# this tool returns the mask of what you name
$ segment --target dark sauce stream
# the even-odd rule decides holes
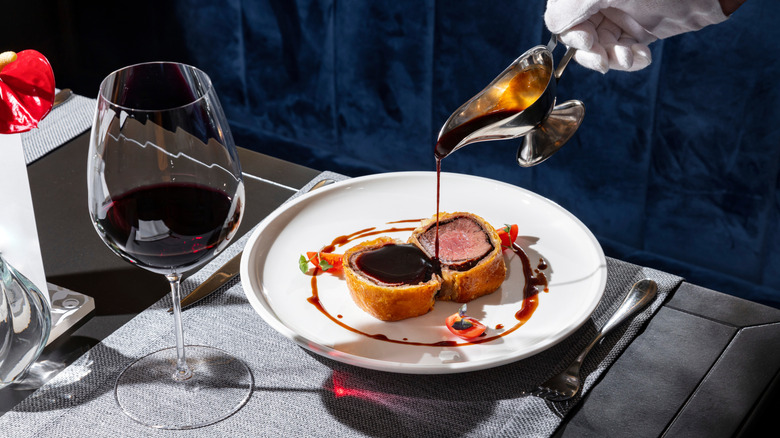
[[[437,262],[439,258],[439,220],[440,204],[441,182],[441,161],[452,153],[464,139],[473,133],[485,127],[520,113],[524,108],[516,108],[514,109],[506,109],[495,111],[489,113],[472,119],[456,127],[440,136],[435,146],[434,153],[436,164],[437,183],[436,188],[436,226],[435,249],[434,261]]]

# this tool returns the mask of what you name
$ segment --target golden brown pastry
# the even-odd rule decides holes
[[[389,237],[382,237],[358,244],[345,252],[343,260],[346,281],[353,301],[362,309],[373,316],[384,321],[394,321],[422,315],[430,311],[433,307],[436,295],[441,286],[442,279],[435,271],[431,260],[417,247]]]
[[[479,297],[493,292],[500,287],[506,277],[506,266],[502,255],[501,240],[494,228],[482,218],[474,214],[465,212],[446,213],[439,212],[439,258],[443,282],[438,299],[460,302],[467,302]],[[409,242],[420,248],[429,257],[435,257],[436,228],[436,216],[423,221],[419,227],[412,232]]]

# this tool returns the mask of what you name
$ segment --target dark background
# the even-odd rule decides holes
[[[542,20],[544,1],[285,1],[215,1],[181,0],[166,2],[29,1],[2,5],[4,26],[0,28],[0,50],[38,49],[52,62],[58,87],[94,98],[101,79],[111,71],[132,63],[160,60],[181,61],[199,66],[212,77],[239,145],[308,166],[355,176],[380,172],[434,169],[432,147],[439,129],[451,112],[482,88],[522,52],[549,39]],[[780,71],[780,3],[770,0],[750,0],[725,23],[651,44],[654,62],[643,71],[598,73],[570,64],[559,84],[559,99],[581,99],[587,108],[585,121],[573,140],[556,156],[531,170],[515,165],[516,141],[492,142],[466,147],[444,160],[443,170],[490,177],[524,187],[557,202],[584,222],[595,233],[607,255],[681,275],[691,282],[780,308],[780,123],[780,87],[776,86]]]

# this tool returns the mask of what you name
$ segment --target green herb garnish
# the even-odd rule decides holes
[[[309,262],[307,258],[303,255],[301,255],[298,262],[300,270],[305,274],[308,273],[309,267]]]
[[[324,258],[320,258],[319,267],[324,271],[326,271],[333,267],[333,265],[332,265],[325,260]]]

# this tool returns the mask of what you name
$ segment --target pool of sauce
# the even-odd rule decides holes
[[[382,247],[361,252],[354,257],[354,264],[361,272],[377,282],[389,285],[414,285],[430,281],[436,270],[433,262],[417,246],[410,244],[389,244]]]

